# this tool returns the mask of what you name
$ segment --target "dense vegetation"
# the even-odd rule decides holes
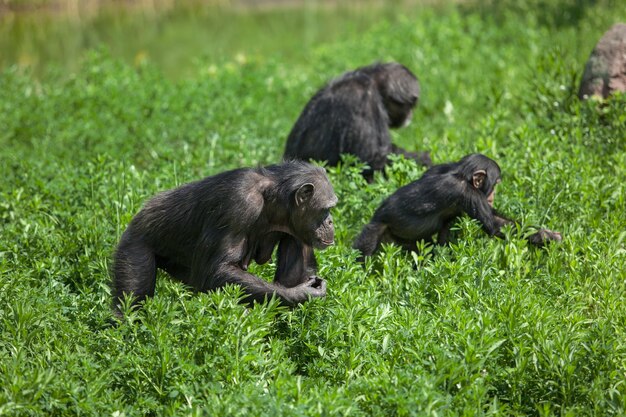
[[[42,81],[14,68],[0,72],[0,415],[352,415],[605,415],[626,413],[626,95],[616,96],[604,103],[578,101],[575,96],[584,63],[595,42],[614,21],[626,19],[625,11],[601,2],[560,20],[560,8],[497,9],[463,7],[424,11],[377,24],[364,35],[318,46],[304,63],[287,63],[271,57],[239,57],[230,63],[199,62],[195,76],[172,83],[150,64],[133,67],[114,59],[105,51],[91,52],[75,75],[51,72]],[[468,218],[458,222],[457,241],[448,247],[424,246],[420,254],[403,254],[393,245],[363,266],[356,264],[351,241],[385,195],[419,176],[423,169],[400,159],[371,185],[365,185],[353,160],[329,172],[341,202],[335,211],[338,244],[319,254],[321,273],[329,282],[329,296],[290,311],[272,302],[249,309],[237,303],[240,293],[236,287],[198,296],[160,274],[156,296],[119,326],[111,326],[109,279],[111,253],[124,227],[146,198],[161,190],[234,167],[269,164],[279,160],[287,133],[308,97],[329,77],[377,59],[401,61],[418,73],[424,92],[413,123],[393,136],[403,147],[432,149],[435,162],[451,161],[476,150],[497,159],[505,174],[495,204],[502,212],[523,219],[524,228],[507,230],[508,240],[489,239]],[[522,238],[533,224],[564,232],[564,242],[541,249],[530,248]],[[270,279],[274,265],[254,266],[254,272]]]

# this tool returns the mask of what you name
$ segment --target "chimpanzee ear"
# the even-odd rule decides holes
[[[472,183],[474,188],[479,190],[482,186],[485,179],[487,175],[485,170],[478,170],[474,172],[472,179]]]
[[[295,197],[295,202],[297,206],[299,206],[304,203],[310,200],[314,194],[315,186],[311,183],[306,183],[300,187],[296,192]]]

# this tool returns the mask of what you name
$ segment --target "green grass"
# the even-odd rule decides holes
[[[574,94],[586,59],[597,39],[615,21],[626,19],[625,11],[602,2],[579,9],[583,18],[567,25],[528,10],[468,8],[422,9],[415,17],[381,22],[364,35],[318,46],[304,63],[288,63],[266,56],[217,65],[199,60],[194,76],[172,83],[150,64],[135,68],[111,58],[105,51],[93,51],[71,77],[60,72],[41,80],[14,68],[0,74],[0,415],[237,415],[305,416],[512,415],[625,415],[626,385],[626,95],[616,96],[604,104],[577,101]],[[467,218],[457,224],[458,241],[448,247],[424,247],[420,254],[405,254],[392,244],[361,266],[350,242],[386,195],[420,176],[423,169],[400,159],[370,185],[365,185],[353,160],[329,172],[341,202],[334,211],[338,244],[319,254],[320,274],[329,281],[328,296],[289,311],[272,302],[249,309],[236,303],[241,293],[234,287],[198,296],[160,274],[155,297],[120,326],[110,327],[109,275],[111,254],[123,229],[148,197],[163,189],[232,168],[278,162],[287,133],[307,99],[326,80],[343,71],[378,59],[402,61],[418,74],[424,93],[412,125],[393,134],[396,141],[406,147],[432,149],[435,162],[452,161],[477,150],[496,159],[504,171],[495,207],[523,221],[521,230],[507,229],[508,240],[489,239]],[[540,250],[528,246],[522,238],[532,224],[564,232],[564,242]],[[253,272],[270,279],[274,265],[254,266]]]

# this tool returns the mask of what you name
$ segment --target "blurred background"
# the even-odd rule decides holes
[[[430,2],[405,1],[257,0],[209,0],[205,1],[149,0],[0,0],[0,69],[13,65],[31,69],[37,77],[44,76],[49,64],[71,72],[77,68],[84,51],[104,46],[114,56],[136,65],[149,61],[159,67],[167,77],[177,79],[187,76],[198,61],[219,63],[226,60],[244,60],[249,56],[279,58],[288,62],[304,60],[313,46],[323,42],[353,35],[382,20],[391,20],[408,13],[417,13],[417,8]]]
[[[137,66],[148,61],[159,67],[168,78],[177,79],[190,75],[196,62],[221,62],[234,59],[240,61],[252,56],[279,59],[284,62],[299,62],[306,59],[312,47],[325,42],[359,34],[377,22],[414,17],[425,9],[457,7],[481,11],[485,15],[496,19],[504,13],[541,10],[548,24],[576,23],[577,18],[583,14],[586,6],[596,4],[596,0],[534,0],[519,2],[512,0],[491,1],[469,0],[344,0],[134,0],[0,0],[0,70],[13,65],[32,70],[35,77],[41,77],[52,67],[69,73],[76,70],[86,50],[104,47],[115,57]],[[603,1],[609,6],[613,1]]]

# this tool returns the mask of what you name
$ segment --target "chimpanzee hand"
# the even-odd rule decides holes
[[[326,293],[326,283],[322,278],[315,276],[309,278],[306,282],[294,287],[284,289],[285,297],[284,297],[289,304],[294,305],[307,301],[310,298],[325,297]]]
[[[326,283],[321,277],[317,276],[311,276],[310,278],[315,280],[315,281],[312,285],[313,288],[319,289],[324,291],[324,297],[325,295],[326,287]]]
[[[538,247],[542,247],[550,241],[555,241],[559,242],[562,240],[562,236],[560,232],[552,231],[548,229],[540,229],[535,233],[531,235],[528,239],[530,243]]]

